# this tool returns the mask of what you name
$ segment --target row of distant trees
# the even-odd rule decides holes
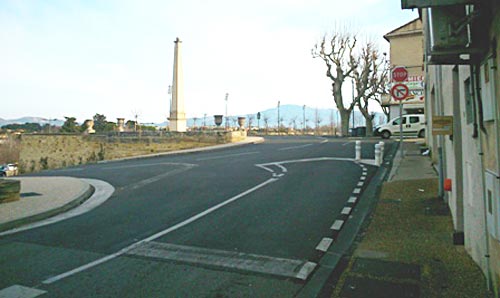
[[[2,126],[2,130],[21,131],[28,133],[53,133],[57,132],[64,133],[80,133],[86,130],[85,124],[80,124],[77,122],[75,117],[65,117],[65,121],[61,127],[57,127],[49,124],[42,125],[38,123],[12,124]],[[96,133],[104,133],[116,131],[117,124],[115,122],[107,121],[106,116],[98,113],[93,116],[94,125],[93,127]],[[125,124],[125,128],[130,131],[136,131],[134,130],[144,131],[148,130],[153,131],[157,129],[153,126],[141,125],[136,125],[136,122],[132,120],[128,120]]]

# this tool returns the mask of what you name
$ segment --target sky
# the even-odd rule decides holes
[[[204,115],[225,114],[225,94],[229,94],[227,103],[228,115],[252,114],[278,105],[295,104],[318,108],[334,108],[330,80],[325,76],[326,68],[321,60],[312,58],[311,49],[323,36],[343,27],[375,42],[381,51],[388,51],[389,43],[383,39],[383,35],[418,17],[418,11],[401,10],[400,0],[254,0],[250,1],[230,0],[82,0],[78,1],[54,0],[0,0],[0,118],[13,119],[28,116],[63,119],[67,117],[76,117],[78,122],[90,119],[97,113],[105,115],[110,122],[120,117],[132,120],[137,113],[140,123],[164,122],[169,115],[169,101],[168,86],[172,84],[174,48],[174,41],[178,36],[182,41],[182,60],[184,76],[185,109],[188,117],[200,117]]]

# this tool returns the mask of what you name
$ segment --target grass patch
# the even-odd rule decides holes
[[[485,280],[483,275],[479,268],[465,251],[463,246],[454,246],[452,240],[453,226],[446,204],[441,200],[436,198],[438,189],[437,179],[414,180],[387,182],[383,184],[379,201],[371,221],[354,254],[360,251],[372,251],[383,253],[383,260],[411,264],[420,266],[420,279],[421,297],[488,297]],[[347,277],[360,275],[351,271],[356,258],[354,257],[340,279],[332,297],[341,297],[341,289]]]

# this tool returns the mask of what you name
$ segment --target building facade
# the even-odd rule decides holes
[[[408,79],[404,82],[408,87],[410,91],[410,96],[403,101],[403,114],[420,114],[424,113],[424,83],[423,44],[423,40],[422,21],[418,18],[408,23],[401,26],[383,36],[390,44],[390,63],[391,69],[401,66],[405,67],[408,73]],[[391,96],[386,96],[381,105],[388,106],[390,110],[389,118],[393,118],[399,116],[399,101],[394,100]]]
[[[451,211],[455,233],[453,237],[455,244],[463,244],[465,249],[482,270],[487,280],[489,288],[493,290],[496,297],[500,297],[500,117],[500,76],[498,68],[500,52],[497,42],[500,38],[500,2],[496,0],[401,0],[403,8],[418,8],[423,25],[425,77],[426,115],[428,126],[426,141],[431,151],[433,160],[438,169],[440,180],[440,193],[447,202]],[[448,120],[451,131],[443,133],[443,118]],[[445,180],[451,181],[451,189],[446,189],[442,186]]]

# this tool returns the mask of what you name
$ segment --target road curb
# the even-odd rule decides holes
[[[85,189],[77,196],[69,202],[59,207],[37,214],[18,219],[8,222],[0,224],[0,232],[2,232],[15,228],[28,224],[52,217],[59,214],[67,211],[76,207],[84,202],[92,196],[95,190],[93,186],[86,182],[81,181],[86,185]]]
[[[313,297],[330,297],[333,289],[331,285],[336,280],[335,275],[340,273],[344,270],[338,270],[339,265],[344,257],[349,256],[358,235],[369,218],[371,213],[377,204],[383,182],[387,180],[397,146],[392,146],[390,151],[385,156],[381,167],[379,167],[367,186],[358,198],[355,203],[347,202],[346,207],[365,206],[366,210],[359,214],[359,207],[355,209],[356,211],[356,217],[351,218],[351,212],[347,215],[341,215],[335,220],[341,220],[343,225],[338,229],[332,229],[332,236],[335,244],[342,236],[345,245],[341,246],[331,245],[329,249],[323,254],[319,262],[315,273],[304,287],[299,292],[296,296],[300,298]],[[340,233],[347,229],[354,233]],[[377,182],[373,185],[371,182]]]

